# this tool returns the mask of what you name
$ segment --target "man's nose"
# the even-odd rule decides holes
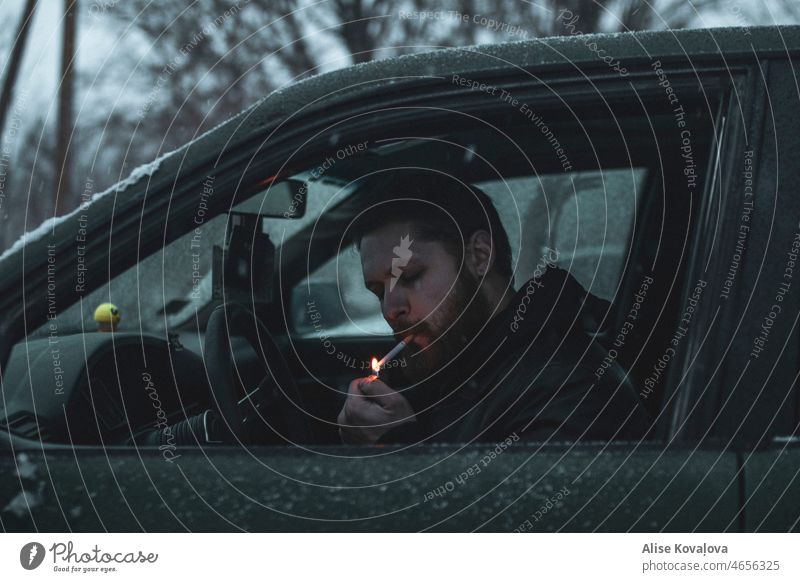
[[[407,295],[398,286],[391,290],[387,287],[384,297],[383,308],[384,317],[389,325],[393,327],[401,319],[407,318],[410,310]]]

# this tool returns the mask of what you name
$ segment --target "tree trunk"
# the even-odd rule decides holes
[[[8,112],[11,106],[11,100],[17,76],[23,55],[29,29],[29,25],[32,20],[35,7],[36,7],[36,0],[27,0],[17,31],[9,59],[7,72],[0,95],[0,139],[3,136]]]

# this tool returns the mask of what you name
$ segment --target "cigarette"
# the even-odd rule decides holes
[[[413,335],[407,336],[391,350],[379,361],[373,358],[372,363],[372,368],[376,375],[378,374],[385,363],[392,360],[395,357],[412,341],[414,337]]]

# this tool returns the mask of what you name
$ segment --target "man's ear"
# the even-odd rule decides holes
[[[469,240],[467,258],[467,267],[474,276],[481,278],[486,276],[493,266],[495,257],[493,251],[493,247],[491,235],[486,230],[477,230],[471,236]]]

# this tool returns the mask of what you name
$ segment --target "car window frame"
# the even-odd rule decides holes
[[[664,63],[664,69],[671,79],[675,92],[682,91],[686,94],[697,92],[699,83],[706,99],[716,103],[721,102],[733,92],[737,92],[742,103],[747,102],[753,97],[739,86],[752,74],[752,66],[738,65],[730,68],[708,65],[691,70],[679,64],[673,67]],[[608,74],[600,73],[596,79],[591,79],[591,86],[597,93],[586,96],[586,101],[616,99],[630,91],[630,87],[621,89],[622,81],[609,79]],[[666,99],[662,88],[649,86],[651,70],[642,69],[632,71],[636,80],[630,81],[634,92],[642,101]],[[585,86],[579,78],[563,73],[552,79],[540,79],[537,75],[534,92],[544,96],[550,88],[542,92],[542,84],[550,86],[565,82],[566,92],[576,92],[575,86]],[[662,428],[660,422],[657,433],[664,442],[678,439],[671,423]],[[692,226],[694,241],[703,241],[708,235],[708,225],[700,223]],[[286,287],[294,281],[293,276],[281,276],[283,288],[279,292],[288,298],[291,292]],[[310,263],[303,268],[315,268],[330,258],[333,254],[316,257],[317,263]],[[546,98],[542,110],[558,105],[558,99]],[[662,415],[667,420],[674,418],[673,404],[671,403]],[[665,381],[672,387],[680,385],[673,377],[677,372],[672,373]],[[473,113],[486,113],[473,102],[468,109]],[[725,141],[724,135],[712,152],[708,152],[709,158],[713,158],[715,152]],[[700,424],[695,428],[702,431],[704,419],[691,419]],[[402,122],[423,128],[424,122],[415,125],[414,119]],[[706,200],[709,184],[706,182],[706,191],[702,193],[702,199]],[[690,290],[686,288],[679,290],[685,298]],[[488,108],[496,108],[499,104],[489,101]],[[361,134],[362,139],[370,139],[372,134]],[[629,281],[628,297],[634,291]],[[641,204],[648,193],[643,191]],[[476,79],[490,81],[477,75]],[[458,103],[452,102],[451,107],[456,107]],[[387,127],[382,127],[380,131],[385,132]],[[346,141],[347,135],[341,137]]]

